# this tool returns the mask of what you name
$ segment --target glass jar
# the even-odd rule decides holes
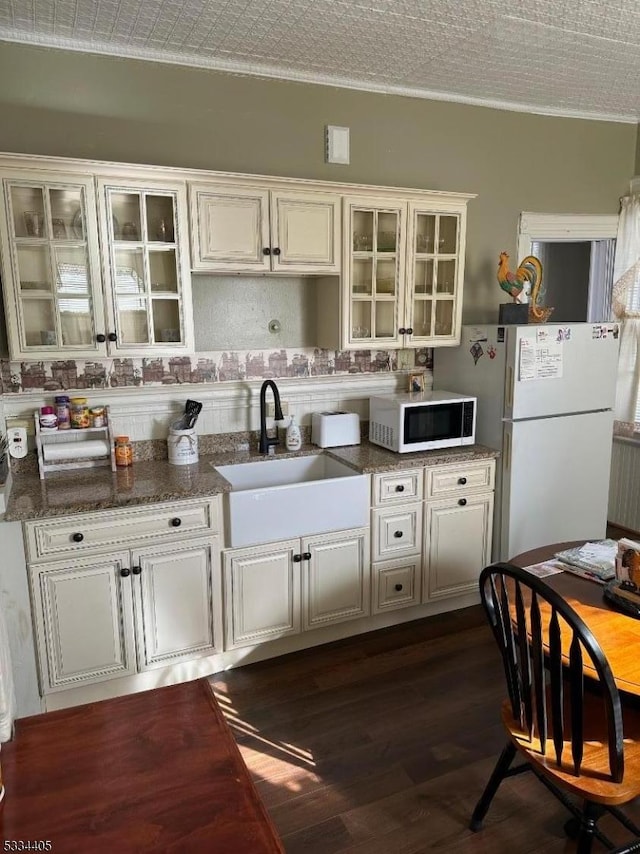
[[[40,411],[39,420],[41,431],[53,431],[58,429],[58,420],[54,408],[51,406],[43,406]]]
[[[115,438],[115,463],[117,467],[124,467],[131,466],[133,462],[133,448],[128,436],[119,436]]]
[[[62,430],[71,428],[70,415],[70,398],[66,395],[55,396],[55,405],[58,424],[58,429]]]
[[[89,410],[86,398],[77,397],[70,400],[70,422],[72,428],[79,429],[88,428],[90,424]]]
[[[90,418],[92,427],[104,427],[106,423],[106,415],[104,406],[98,406],[90,409]]]

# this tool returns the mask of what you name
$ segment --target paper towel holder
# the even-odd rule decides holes
[[[110,466],[112,471],[116,471],[114,447],[115,442],[112,430],[109,407],[105,408],[106,423],[104,427],[81,428],[53,431],[41,431],[38,411],[34,412],[35,432],[40,480],[44,479],[46,473],[64,470]],[[70,455],[50,461],[45,459],[45,447],[59,451],[68,450]],[[102,447],[96,449],[95,442],[99,442]],[[92,448],[85,447],[92,442]]]

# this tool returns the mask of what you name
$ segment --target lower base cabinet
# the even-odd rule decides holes
[[[215,576],[219,577],[219,544],[217,535],[203,540],[142,549],[33,566],[30,570],[42,688],[44,693],[119,677],[220,651],[221,604],[213,594]]]
[[[236,648],[275,639],[369,614],[369,529],[355,529],[228,551],[224,552],[224,574],[226,629],[226,648]]]
[[[425,585],[425,601],[477,591],[480,571],[491,562],[491,538],[494,498],[492,493],[469,495],[463,498],[429,502],[425,504],[425,552],[428,569]]]

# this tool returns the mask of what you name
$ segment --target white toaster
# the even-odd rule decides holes
[[[332,411],[328,412],[312,413],[312,443],[323,448],[360,444],[360,422],[358,414],[339,411]]]

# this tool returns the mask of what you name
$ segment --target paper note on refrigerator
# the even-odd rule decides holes
[[[519,381],[546,379],[552,379],[562,377],[563,371],[563,342],[546,341],[541,343],[531,338],[522,338],[520,342],[519,363]]]

